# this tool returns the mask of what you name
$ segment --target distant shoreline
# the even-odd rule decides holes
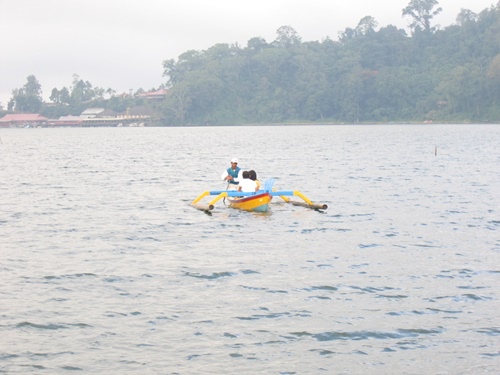
[[[159,125],[131,126],[48,126],[42,126],[38,125],[34,126],[22,126],[16,127],[4,126],[0,126],[0,129],[37,129],[41,128],[46,129],[80,129],[103,128],[122,128],[126,129],[131,128],[194,128],[227,127],[275,127],[298,126],[310,126],[312,127],[323,126],[393,126],[416,125],[421,126],[444,125],[452,125],[456,126],[465,125],[500,125],[500,121],[498,122],[433,122],[429,123],[421,122],[370,122],[348,123],[265,123],[243,124],[221,124],[193,125]]]

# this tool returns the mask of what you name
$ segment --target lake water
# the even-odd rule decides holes
[[[498,374],[500,363],[500,212],[500,125],[379,125],[375,126],[321,126],[47,129],[0,129],[0,373],[23,374],[201,374]],[[232,156],[240,157],[240,167],[256,170],[261,181],[273,177],[279,190],[299,190],[313,201],[329,205],[325,212],[290,205],[275,197],[269,213],[238,212],[219,201],[210,216],[188,204],[204,191],[226,189],[220,177]]]

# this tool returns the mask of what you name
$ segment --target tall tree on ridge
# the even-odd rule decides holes
[[[421,30],[427,33],[433,32],[434,28],[431,28],[431,21],[433,17],[437,15],[442,11],[441,7],[436,8],[440,3],[436,0],[411,0],[407,7],[402,10],[402,16],[409,16],[413,19],[410,27],[414,34],[417,30]]]

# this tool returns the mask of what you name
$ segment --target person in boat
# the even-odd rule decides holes
[[[243,192],[256,192],[258,189],[257,183],[253,180],[252,180],[248,177],[250,176],[249,171],[243,171],[242,174],[242,178],[239,183],[237,190]]]
[[[257,186],[257,190],[260,190],[261,186],[260,180],[259,182],[257,179],[257,175],[255,171],[254,170],[250,170],[249,173],[249,179],[255,182]]]
[[[224,171],[221,177],[222,180],[228,182],[228,189],[235,189],[237,188],[242,176],[241,175],[243,171],[242,171],[240,167],[238,167],[238,159],[236,158],[232,158],[231,161],[231,166]]]

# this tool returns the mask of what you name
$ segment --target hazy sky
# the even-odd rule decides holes
[[[118,93],[141,88],[148,90],[164,82],[162,61],[175,58],[187,50],[204,50],[218,43],[237,43],[243,48],[252,37],[261,37],[271,43],[276,37],[276,29],[285,25],[293,27],[304,41],[322,41],[326,36],[336,40],[339,31],[356,27],[362,17],[373,16],[381,28],[390,24],[407,29],[410,19],[402,17],[402,10],[411,0],[207,0],[0,0],[0,102],[5,109],[13,89],[25,86],[27,75],[35,75],[42,86],[44,99],[48,99],[53,88],[71,87],[73,74],[95,86],[115,89]],[[443,11],[434,21],[442,27],[451,26],[462,8],[478,13],[496,4],[498,0],[438,0]]]

